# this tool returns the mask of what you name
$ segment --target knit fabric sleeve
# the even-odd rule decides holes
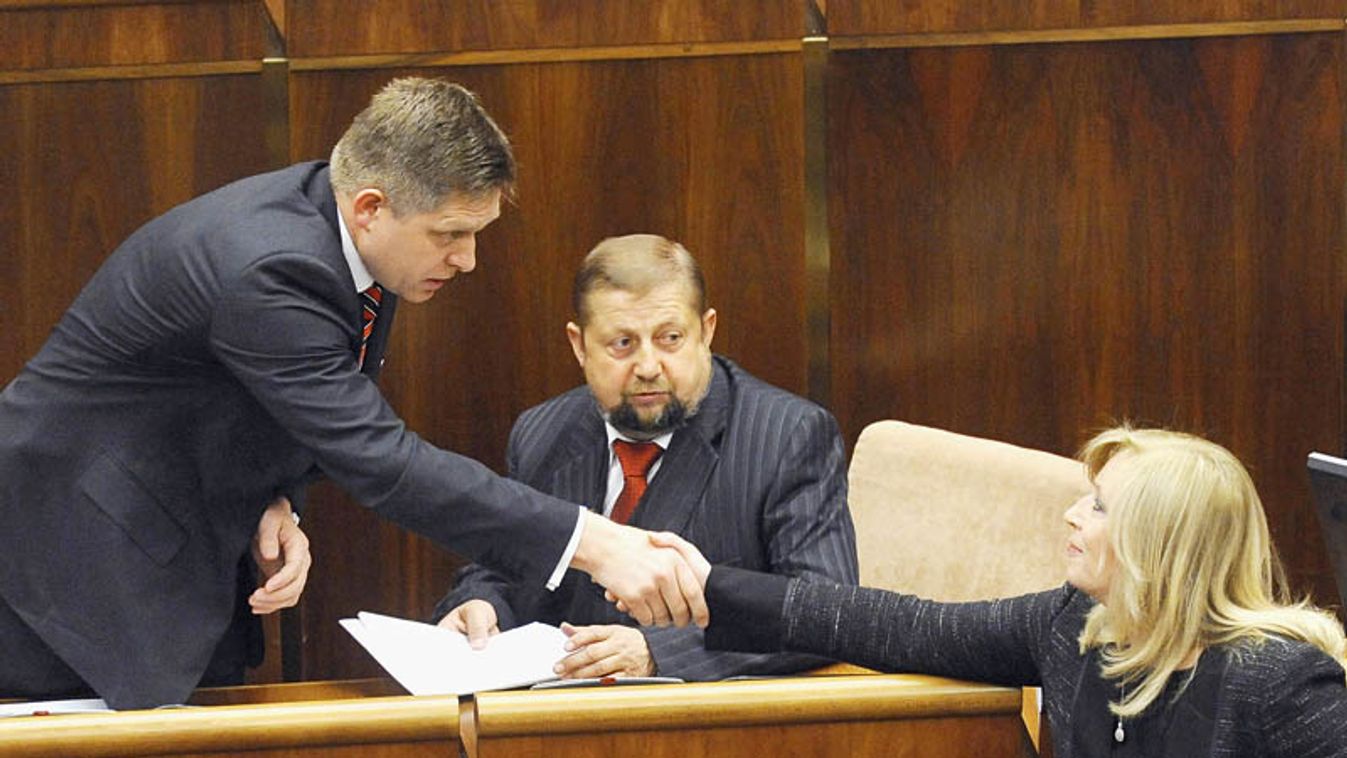
[[[1076,593],[1068,587],[1006,599],[960,603],[942,603],[877,589],[794,581],[787,586],[782,614],[782,645],[787,649],[816,653],[880,670],[912,672],[976,680],[1012,686],[1032,686],[1042,684],[1042,662],[1047,652],[1054,619],[1069,605]]]

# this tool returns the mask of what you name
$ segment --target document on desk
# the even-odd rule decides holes
[[[27,716],[41,716],[70,713],[112,712],[103,699],[67,699],[63,700],[29,701],[0,704],[0,718]]]
[[[484,650],[472,650],[465,635],[437,626],[369,612],[359,612],[356,618],[343,619],[339,622],[375,659],[388,673],[413,695],[470,694],[474,692],[524,686],[557,678],[551,668],[568,653],[564,649],[565,634],[556,626],[534,623],[492,636]]]

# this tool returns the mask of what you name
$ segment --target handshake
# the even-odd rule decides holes
[[[692,622],[703,628],[709,624],[709,613],[703,593],[710,565],[695,546],[677,535],[667,532],[651,532],[617,523],[591,512],[586,512],[581,538],[569,567],[585,572],[605,590],[605,597],[643,626],[685,626]],[[466,634],[474,648],[484,647],[488,637],[499,633],[496,610],[485,600],[471,599],[455,607],[440,621],[440,625]],[[581,627],[582,634],[574,640],[576,648],[588,643],[591,635],[625,637],[622,659],[636,664],[590,674],[599,675],[617,672],[647,674],[648,652],[639,632],[623,627]],[[573,638],[577,628],[567,624],[562,627]]]
[[[654,533],[615,523],[606,518],[587,512],[583,535],[570,566],[587,573],[606,590],[605,597],[644,626],[686,626],[690,621],[705,629],[710,619],[703,592],[710,565],[697,548],[677,535],[667,532]]]

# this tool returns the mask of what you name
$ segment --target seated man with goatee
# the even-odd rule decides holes
[[[508,453],[509,476],[562,499],[591,504],[616,522],[678,534],[699,547],[711,563],[854,584],[858,574],[853,525],[847,508],[846,456],[834,418],[819,406],[754,378],[733,362],[710,351],[718,314],[707,306],[704,281],[697,263],[681,245],[655,235],[634,235],[604,240],[585,258],[572,289],[575,318],[565,329],[587,384],[523,412],[511,432]],[[603,588],[572,570],[555,593],[508,582],[480,565],[462,569],[455,587],[435,609],[439,624],[465,633],[479,647],[493,634],[537,620],[563,625],[574,651],[556,667],[562,678],[659,675],[707,681],[736,675],[789,673],[821,664],[818,658],[789,654],[758,655],[704,650],[702,630],[694,628],[641,628],[605,600]]]

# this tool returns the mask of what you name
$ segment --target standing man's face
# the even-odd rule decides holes
[[[622,290],[598,289],[586,295],[590,321],[582,328],[573,322],[567,325],[568,337],[591,391],[610,422],[621,431],[637,439],[650,439],[674,428],[695,411],[707,391],[711,373],[711,345],[717,318],[713,308],[698,316],[691,302],[693,298],[688,284],[669,281],[640,296]]]
[[[352,238],[363,262],[378,283],[404,300],[415,303],[428,301],[445,284],[457,274],[471,272],[475,267],[476,234],[499,217],[501,193],[497,188],[480,195],[453,194],[438,208],[427,213],[394,215],[383,192],[367,188],[356,194],[354,199]]]

